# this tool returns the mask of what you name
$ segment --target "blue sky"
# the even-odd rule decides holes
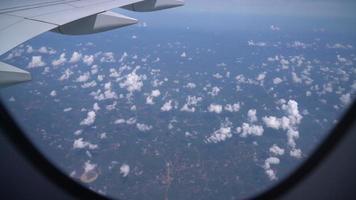
[[[304,16],[327,17],[355,17],[354,11],[356,10],[356,2],[351,0],[281,0],[221,0],[217,1],[197,0],[186,0],[185,11],[195,11],[216,12],[248,14],[269,15],[294,16]]]

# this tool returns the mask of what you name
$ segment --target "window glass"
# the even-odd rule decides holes
[[[1,89],[1,98],[35,146],[49,159],[73,179],[102,194],[122,199],[242,199],[266,190],[284,178],[306,159],[335,125],[355,97],[356,85],[356,58],[355,1],[321,1],[295,0],[291,1],[233,0],[208,1],[196,0],[186,2],[184,7],[149,13],[139,13],[118,9],[114,11],[139,19],[139,24],[115,30],[91,35],[70,36],[49,32],[35,38],[12,50],[1,57],[1,61],[28,70],[32,75],[32,81]]]

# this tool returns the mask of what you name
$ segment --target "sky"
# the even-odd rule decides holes
[[[355,18],[356,2],[351,0],[281,0],[221,0],[217,1],[195,0],[186,0],[186,10],[196,10],[212,12],[230,12],[243,14],[250,15],[248,14],[269,15],[292,16],[303,16],[326,17],[348,17]]]

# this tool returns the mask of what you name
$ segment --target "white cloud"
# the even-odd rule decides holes
[[[188,88],[192,89],[196,87],[196,84],[194,83],[189,82],[185,87]]]
[[[186,100],[187,101],[186,104],[185,103],[181,109],[181,111],[190,112],[195,112],[195,107],[193,106],[196,106],[201,100],[202,102],[202,97],[190,96],[188,96]]]
[[[127,164],[122,164],[120,168],[120,175],[121,173],[123,177],[127,177],[129,175],[130,171],[130,166]]]
[[[248,46],[260,47],[264,47],[268,45],[264,42],[254,42],[253,40],[249,40],[248,42]]]
[[[224,141],[232,137],[231,129],[232,123],[226,119],[222,124],[221,122],[220,128],[218,130],[214,131],[215,132],[204,141],[207,143],[216,143]]]
[[[153,127],[150,125],[145,124],[141,123],[137,123],[136,126],[138,130],[142,132],[146,132],[152,129]]]
[[[215,87],[212,88],[212,91],[208,92],[208,94],[210,94],[212,96],[217,96],[220,91],[220,88],[219,88],[215,86]]]
[[[43,61],[42,60],[42,56],[32,56],[32,58],[29,64],[28,63],[28,68],[33,68],[42,67],[46,65],[47,64]]]
[[[62,111],[64,112],[68,112],[72,110],[72,108],[70,107],[66,108]]]
[[[294,83],[302,83],[302,79],[299,77],[298,76],[295,72],[292,72],[292,79]]]
[[[112,63],[116,61],[114,57],[114,53],[112,52],[106,52],[102,54],[103,56],[102,58],[101,56],[100,62],[103,62]]]
[[[222,111],[222,107],[223,109],[222,105],[216,104],[210,104],[208,108],[209,113],[210,112],[214,112],[218,114],[220,114]]]
[[[75,53],[74,51],[69,61],[71,63],[75,63],[79,62],[82,58],[82,54],[78,52],[75,51]]]
[[[341,95],[340,98],[339,98],[342,103],[347,106],[347,105],[351,104],[351,97],[350,93],[348,93]]]
[[[163,106],[161,107],[161,111],[166,112],[172,110],[173,106],[172,104],[172,100],[168,100],[170,101],[165,102]]]
[[[280,28],[278,26],[272,25],[271,24],[270,29],[273,31],[280,31]]]
[[[67,69],[66,69],[59,79],[61,81],[69,79],[70,77],[73,73],[69,68]]]
[[[273,83],[275,84],[279,84],[283,82],[283,80],[281,78],[277,77],[273,79]]]
[[[251,109],[248,111],[248,115],[247,113],[250,122],[256,122],[257,120],[257,114],[256,116],[257,111],[255,109]]]
[[[152,104],[150,105],[154,104],[153,98],[154,99],[156,97],[160,96],[161,93],[160,92],[157,88],[156,90],[153,90],[150,95],[146,98],[146,103],[148,104]]]
[[[50,96],[54,97],[57,96],[57,92],[54,90],[53,89],[50,93]]]
[[[98,147],[98,145],[94,144],[89,143],[91,142],[84,141],[84,139],[82,138],[78,138],[80,139],[76,139],[73,144],[73,148],[76,149],[84,149],[82,148],[97,149]]]
[[[95,121],[96,117],[96,113],[94,111],[90,111],[87,113],[87,117],[79,123],[81,124],[79,125],[85,125],[89,126],[93,124]]]
[[[334,44],[327,44],[326,47],[332,49],[352,49],[353,47],[353,46],[349,44],[343,45],[345,44],[336,43]]]
[[[302,117],[302,116],[299,112],[298,108],[298,104],[297,102],[293,100],[289,100],[288,102],[283,101],[279,101],[282,103],[281,107],[282,111],[283,109],[287,115],[280,118],[279,118],[272,116],[268,116],[263,117],[263,120],[266,126],[270,128],[287,130],[287,132],[288,146],[291,147],[294,154],[295,155],[299,153],[301,156],[301,151],[297,150],[296,147],[296,141],[299,137],[298,125],[300,124]],[[299,156],[295,156],[293,157],[297,157]]]
[[[50,51],[46,48],[48,47],[43,46],[39,48],[38,51],[40,53],[46,54]]]
[[[299,149],[292,149],[290,152],[290,156],[297,158],[301,158],[302,156],[302,151]]]
[[[279,156],[284,155],[285,151],[283,148],[281,148],[275,144],[272,144],[274,145],[270,147],[269,151],[273,154],[277,156]]]
[[[240,109],[240,103],[237,103],[233,104],[226,104],[224,108],[226,111],[233,112],[238,112]]]
[[[94,62],[94,56],[92,55],[85,55],[83,58],[83,62],[89,66],[93,64],[92,63]]]
[[[76,80],[76,82],[84,82],[88,81],[90,77],[90,73],[88,72],[85,73],[79,76]]]
[[[183,58],[187,57],[187,56],[186,52],[182,52],[182,54],[180,56]]]
[[[99,105],[97,105],[99,104],[95,102],[93,105],[93,110],[95,111],[99,111],[101,109]]]
[[[246,137],[250,135],[255,136],[262,136],[264,131],[263,127],[259,125],[255,125],[246,123],[243,123],[241,128],[239,127],[237,128],[237,132],[241,132],[240,136],[242,137]]]
[[[63,65],[67,60],[65,56],[67,55],[64,53],[62,53],[58,59],[52,61],[52,65],[56,67],[57,66]]]
[[[279,158],[275,157],[270,157],[265,160],[265,163],[263,167],[265,169],[265,173],[266,173],[270,180],[276,180],[277,178],[275,171],[271,169],[271,165],[278,165],[280,162]]]
[[[122,88],[126,88],[127,91],[131,93],[135,91],[140,91],[143,86],[143,82],[144,76],[136,74],[136,69],[134,70],[125,77],[124,81],[120,83],[120,87]]]

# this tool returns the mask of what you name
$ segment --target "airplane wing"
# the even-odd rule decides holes
[[[0,0],[0,55],[5,53],[24,42],[42,33],[50,30],[58,33],[75,35],[96,33],[126,26],[137,23],[137,20],[111,11],[111,9],[120,7],[134,11],[152,11],[181,6],[185,3],[180,0]],[[29,72],[20,69],[0,61],[0,87],[31,80],[31,76]]]

